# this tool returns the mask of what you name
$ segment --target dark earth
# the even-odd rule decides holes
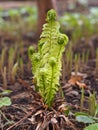
[[[88,101],[89,93],[91,93],[95,92],[96,94],[96,100],[98,103],[98,72],[96,72],[95,67],[96,60],[95,59],[95,54],[96,54],[95,50],[98,46],[98,35],[93,36],[89,40],[89,44],[78,44],[83,42],[85,42],[85,38],[84,41],[79,41],[73,49],[73,54],[80,52],[81,55],[83,49],[87,50],[89,47],[90,53],[87,64],[82,66],[82,69],[79,69],[79,74],[76,75],[71,73],[67,75],[62,79],[62,76],[60,80],[63,92],[63,96],[59,91],[57,94],[52,108],[50,109],[44,104],[42,99],[40,95],[35,90],[35,84],[33,80],[33,77],[31,68],[31,64],[27,54],[28,48],[31,45],[37,46],[37,38],[36,41],[33,37],[26,35],[22,35],[21,37],[23,48],[22,52],[20,53],[21,50],[19,45],[17,45],[16,54],[16,56],[19,50],[19,56],[23,58],[23,70],[22,72],[20,68],[13,82],[10,78],[9,80],[7,74],[7,89],[13,91],[8,95],[11,99],[12,103],[12,105],[6,107],[2,107],[1,110],[3,114],[3,115],[0,116],[0,130],[83,130],[84,127],[85,129],[86,124],[78,122],[77,122],[73,113],[78,112],[79,112],[81,108],[80,106],[81,92],[83,86],[85,90],[85,98],[84,107],[82,108],[84,112],[88,112]],[[0,53],[5,46],[7,48],[7,54],[10,47],[15,47],[16,43],[16,39],[10,36],[7,36],[0,34]],[[1,7],[2,5],[6,9],[8,9],[14,7],[16,8],[21,6],[23,4],[19,2],[16,4],[12,2],[7,2],[6,4],[2,2],[1,1],[0,6]],[[4,84],[2,76],[0,74],[0,92],[2,92],[5,88],[4,89]],[[6,53],[5,65],[8,65],[8,56]],[[67,116],[67,114],[65,114],[65,110],[68,110],[72,113]],[[75,72],[75,69],[73,65],[72,67],[72,71]],[[63,68],[62,73],[66,73],[66,72]],[[31,3],[28,3],[28,5],[31,5],[32,1]],[[6,117],[9,121],[8,121],[4,118]],[[66,60],[65,62],[65,68],[66,66]],[[23,3],[26,4],[27,6],[27,2]],[[67,31],[68,36],[70,37]]]

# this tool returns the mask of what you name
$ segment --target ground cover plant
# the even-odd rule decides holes
[[[97,129],[98,125],[98,48],[97,27],[96,29],[98,23],[96,10],[92,8],[90,9],[91,15],[85,14],[85,15],[74,13],[67,13],[62,16],[58,17],[59,24],[54,18],[55,24],[51,25],[49,20],[47,16],[47,23],[43,26],[43,30],[42,34],[38,43],[34,41],[33,36],[35,32],[36,28],[36,21],[37,15],[36,8],[23,7],[23,8],[10,9],[7,11],[0,10],[0,24],[4,26],[0,26],[0,91],[0,130],[29,130],[42,129],[49,130],[47,129],[58,130],[62,129],[67,130],[80,130]],[[68,44],[66,35],[59,32],[67,33],[69,40]],[[48,14],[50,18],[53,16]],[[52,47],[50,47],[50,43],[52,43]],[[50,34],[52,35],[50,40]],[[29,46],[33,44],[33,47]],[[51,92],[51,88],[53,88]]]
[[[0,32],[3,32],[1,33],[7,35],[11,37],[16,37],[21,38],[19,37],[22,33],[22,35],[26,35],[25,32],[25,31],[29,33],[30,35],[30,32],[35,30],[37,17],[37,9],[35,6],[34,8],[30,7],[22,7],[19,9],[10,9],[5,11],[3,10],[4,9],[0,10],[0,21],[1,25],[0,28]],[[26,30],[24,30],[25,26],[27,26]]]

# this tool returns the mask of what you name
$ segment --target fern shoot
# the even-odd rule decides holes
[[[65,47],[68,41],[68,37],[64,34],[60,33],[59,29],[60,27],[59,23],[56,20],[56,14],[55,10],[51,9],[52,10],[48,11],[46,20],[47,22],[47,23],[43,25],[43,28],[38,45],[38,51],[36,52],[33,47],[29,47],[28,51],[29,57],[31,61],[32,65],[32,73],[34,74],[34,78],[35,78],[37,82],[36,85],[38,91],[42,97],[44,101],[45,104],[49,106],[47,107],[51,107],[54,100],[56,94],[58,90],[59,85],[60,87],[59,80],[61,73],[62,62],[61,62],[63,51],[64,53]]]

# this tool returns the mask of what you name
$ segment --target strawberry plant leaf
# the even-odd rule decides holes
[[[0,98],[0,108],[4,106],[8,106],[11,105],[11,101],[9,97],[2,97],[4,98]]]
[[[85,128],[84,130],[98,130],[98,123],[97,123],[90,125]]]
[[[94,121],[91,117],[83,115],[78,115],[77,117],[76,115],[76,119],[78,122],[89,123],[95,123],[95,119]]]

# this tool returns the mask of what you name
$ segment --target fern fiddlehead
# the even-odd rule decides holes
[[[39,92],[43,98],[44,101],[50,108],[52,104],[57,91],[58,91],[59,82],[59,78],[61,74],[61,70],[62,64],[61,62],[62,54],[63,53],[65,49],[65,45],[66,45],[68,41],[68,37],[64,34],[61,34],[59,30],[60,26],[58,22],[56,20],[56,14],[55,10],[51,9],[52,10],[48,11],[46,20],[47,22],[47,23],[43,25],[43,30],[41,35],[40,38],[38,45],[38,52],[34,52],[34,50],[31,46],[28,51],[29,52],[29,56],[31,60],[32,64],[32,72],[37,81],[37,85],[36,83]]]

